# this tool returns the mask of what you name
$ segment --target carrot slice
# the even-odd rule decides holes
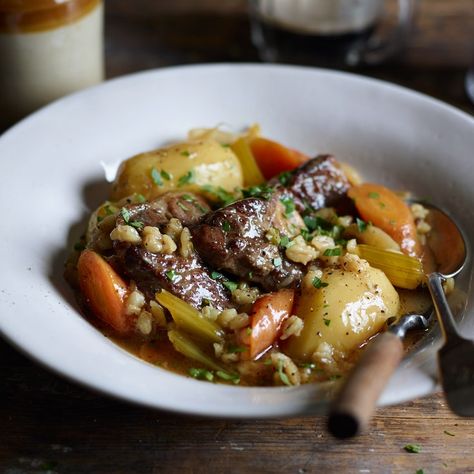
[[[80,289],[86,300],[87,304],[95,315],[104,322],[108,324],[120,334],[124,335],[130,332],[132,328],[132,321],[130,317],[126,315],[125,306],[125,301],[129,290],[127,285],[108,263],[96,252],[89,250],[84,250],[81,254],[78,261],[78,274]]]
[[[250,146],[255,159],[265,179],[269,179],[276,175],[286,171],[290,171],[307,161],[310,158],[298,151],[288,148],[283,145],[271,140],[261,137],[257,137],[250,142]]]
[[[293,305],[295,291],[287,288],[276,292],[265,295],[257,299],[253,305],[250,313],[251,323],[251,331],[248,329],[242,329],[241,340],[249,345],[249,352],[250,358],[255,359],[275,342],[279,335],[282,323],[290,316]]]
[[[362,218],[383,230],[399,243],[403,252],[411,256],[420,257],[422,253],[422,249],[417,236],[416,226],[413,215],[405,202],[392,191],[382,185],[367,183],[351,187],[348,192],[349,197],[353,199],[356,207]]]

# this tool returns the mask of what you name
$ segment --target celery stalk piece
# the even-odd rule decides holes
[[[409,289],[415,289],[425,281],[425,277],[422,264],[418,259],[403,254],[388,250],[383,250],[369,245],[361,244],[357,246],[360,257],[368,261],[371,266],[382,270],[393,285],[400,288]]]
[[[240,138],[232,144],[231,148],[240,161],[244,177],[245,186],[253,186],[262,184],[265,180],[259,168],[251,150],[248,140],[244,138]]]
[[[184,301],[164,289],[155,296],[158,302],[168,310],[177,326],[187,332],[191,335],[210,343],[223,341],[224,331],[215,323],[206,319],[194,308]]]
[[[168,337],[175,349],[177,351],[185,356],[202,364],[212,370],[221,371],[225,371],[225,369],[220,366],[210,357],[193,341],[180,331],[176,330],[170,330],[168,333]]]

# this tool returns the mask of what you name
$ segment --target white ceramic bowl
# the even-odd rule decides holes
[[[474,120],[470,116],[437,101],[396,86],[348,74],[304,68],[257,65],[211,65],[158,70],[120,78],[61,100],[31,116],[0,137],[0,216],[3,229],[0,248],[0,327],[6,338],[37,361],[69,378],[106,393],[148,406],[196,414],[233,417],[289,416],[323,411],[334,385],[330,383],[292,388],[250,388],[216,385],[179,376],[143,362],[121,349],[105,338],[80,315],[72,293],[62,278],[63,264],[69,248],[83,230],[86,216],[107,194],[102,163],[115,163],[134,154],[184,137],[188,129],[198,126],[211,126],[224,122],[240,128],[259,121],[266,135],[311,154],[330,152],[359,169],[367,179],[414,191],[451,211],[463,225],[472,241],[474,233]],[[382,397],[382,404],[395,403],[430,393],[436,385],[433,354],[436,341],[430,340],[398,370]],[[471,299],[462,326],[465,333],[474,334],[474,316]]]

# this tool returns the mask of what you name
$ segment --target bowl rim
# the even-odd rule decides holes
[[[103,83],[75,93],[60,99],[35,112],[5,131],[0,136],[0,148],[4,141],[14,139],[16,134],[21,132],[31,123],[45,115],[60,109],[61,104],[75,98],[87,97],[90,92],[133,81],[137,78],[178,74],[193,72],[248,70],[267,73],[271,71],[303,71],[309,74],[316,74],[327,78],[342,77],[351,82],[364,83],[380,89],[389,94],[401,94],[407,97],[412,101],[432,106],[443,113],[448,113],[468,122],[474,128],[474,118],[469,114],[439,100],[422,93],[411,90],[399,85],[349,72],[330,70],[303,66],[275,65],[256,63],[223,63],[215,64],[183,65],[137,72],[112,79]],[[38,354],[32,352],[15,339],[13,332],[4,329],[0,320],[0,333],[12,345],[21,352],[48,369],[72,381],[101,393],[109,395],[126,401],[140,404],[156,409],[163,409],[173,412],[187,414],[231,418],[249,418],[282,417],[325,412],[329,400],[318,401],[317,405],[309,403],[304,410],[298,405],[281,413],[271,409],[263,412],[253,413],[247,413],[237,410],[233,414],[217,410],[202,410],[163,403],[151,403],[138,396],[132,397],[128,394],[122,393],[115,387],[100,386],[92,381],[83,379],[80,375],[68,372],[65,368],[50,363]],[[436,382],[426,380],[420,387],[395,400],[389,398],[384,400],[381,405],[397,403],[430,393],[436,389]],[[285,389],[262,387],[228,387],[230,391],[239,390],[255,391],[264,394],[269,391],[288,390],[293,389]],[[305,393],[301,403],[307,403],[316,390],[308,385],[297,389]],[[333,383],[327,383],[325,387],[321,384],[317,384],[320,388],[332,390],[338,385]],[[192,381],[200,384],[208,382]]]

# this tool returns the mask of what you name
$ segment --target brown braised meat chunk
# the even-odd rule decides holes
[[[130,214],[130,221],[136,221],[140,222],[145,226],[156,226],[165,225],[173,217],[181,221],[183,226],[188,226],[196,223],[205,214],[211,210],[204,198],[195,194],[188,192],[169,192],[150,202],[127,206],[126,207]],[[116,222],[122,224],[126,222]]]
[[[147,299],[153,299],[156,292],[163,288],[171,292],[198,309],[204,305],[209,304],[218,309],[223,309],[230,306],[230,296],[221,283],[214,280],[198,255],[194,251],[187,257],[180,255],[179,248],[171,254],[149,252],[142,244],[136,245],[116,240],[113,243],[115,255],[112,261],[120,268],[122,272],[135,281],[139,289],[146,294]],[[196,222],[209,208],[203,199],[190,193],[169,193],[149,203],[126,206],[117,220],[117,225],[129,224],[140,227],[147,226],[159,227],[163,233],[164,227],[172,217],[179,219],[185,227]]]
[[[136,282],[138,288],[146,295],[147,299],[153,299],[156,292],[163,288],[174,294],[198,309],[209,304],[220,310],[230,307],[230,296],[221,283],[212,279],[209,273],[197,255],[185,258],[176,253],[168,255],[160,253],[156,254],[147,251],[145,247],[116,242],[114,245],[118,261],[123,272]]]
[[[273,220],[279,205],[279,196],[276,192],[271,199],[251,198],[243,199],[204,216],[201,223],[191,228],[195,248],[206,263],[217,270],[224,271],[248,281],[260,284],[265,290],[272,291],[278,288],[297,285],[302,277],[302,267],[287,260],[278,246],[268,241],[266,237],[267,232],[274,227]]]
[[[272,179],[269,183],[270,186],[279,186],[283,185],[292,195],[297,211],[302,212],[310,206],[313,211],[325,207],[337,207],[347,199],[346,193],[350,185],[348,180],[340,166],[333,156],[329,155],[321,155],[310,160],[295,170]]]

